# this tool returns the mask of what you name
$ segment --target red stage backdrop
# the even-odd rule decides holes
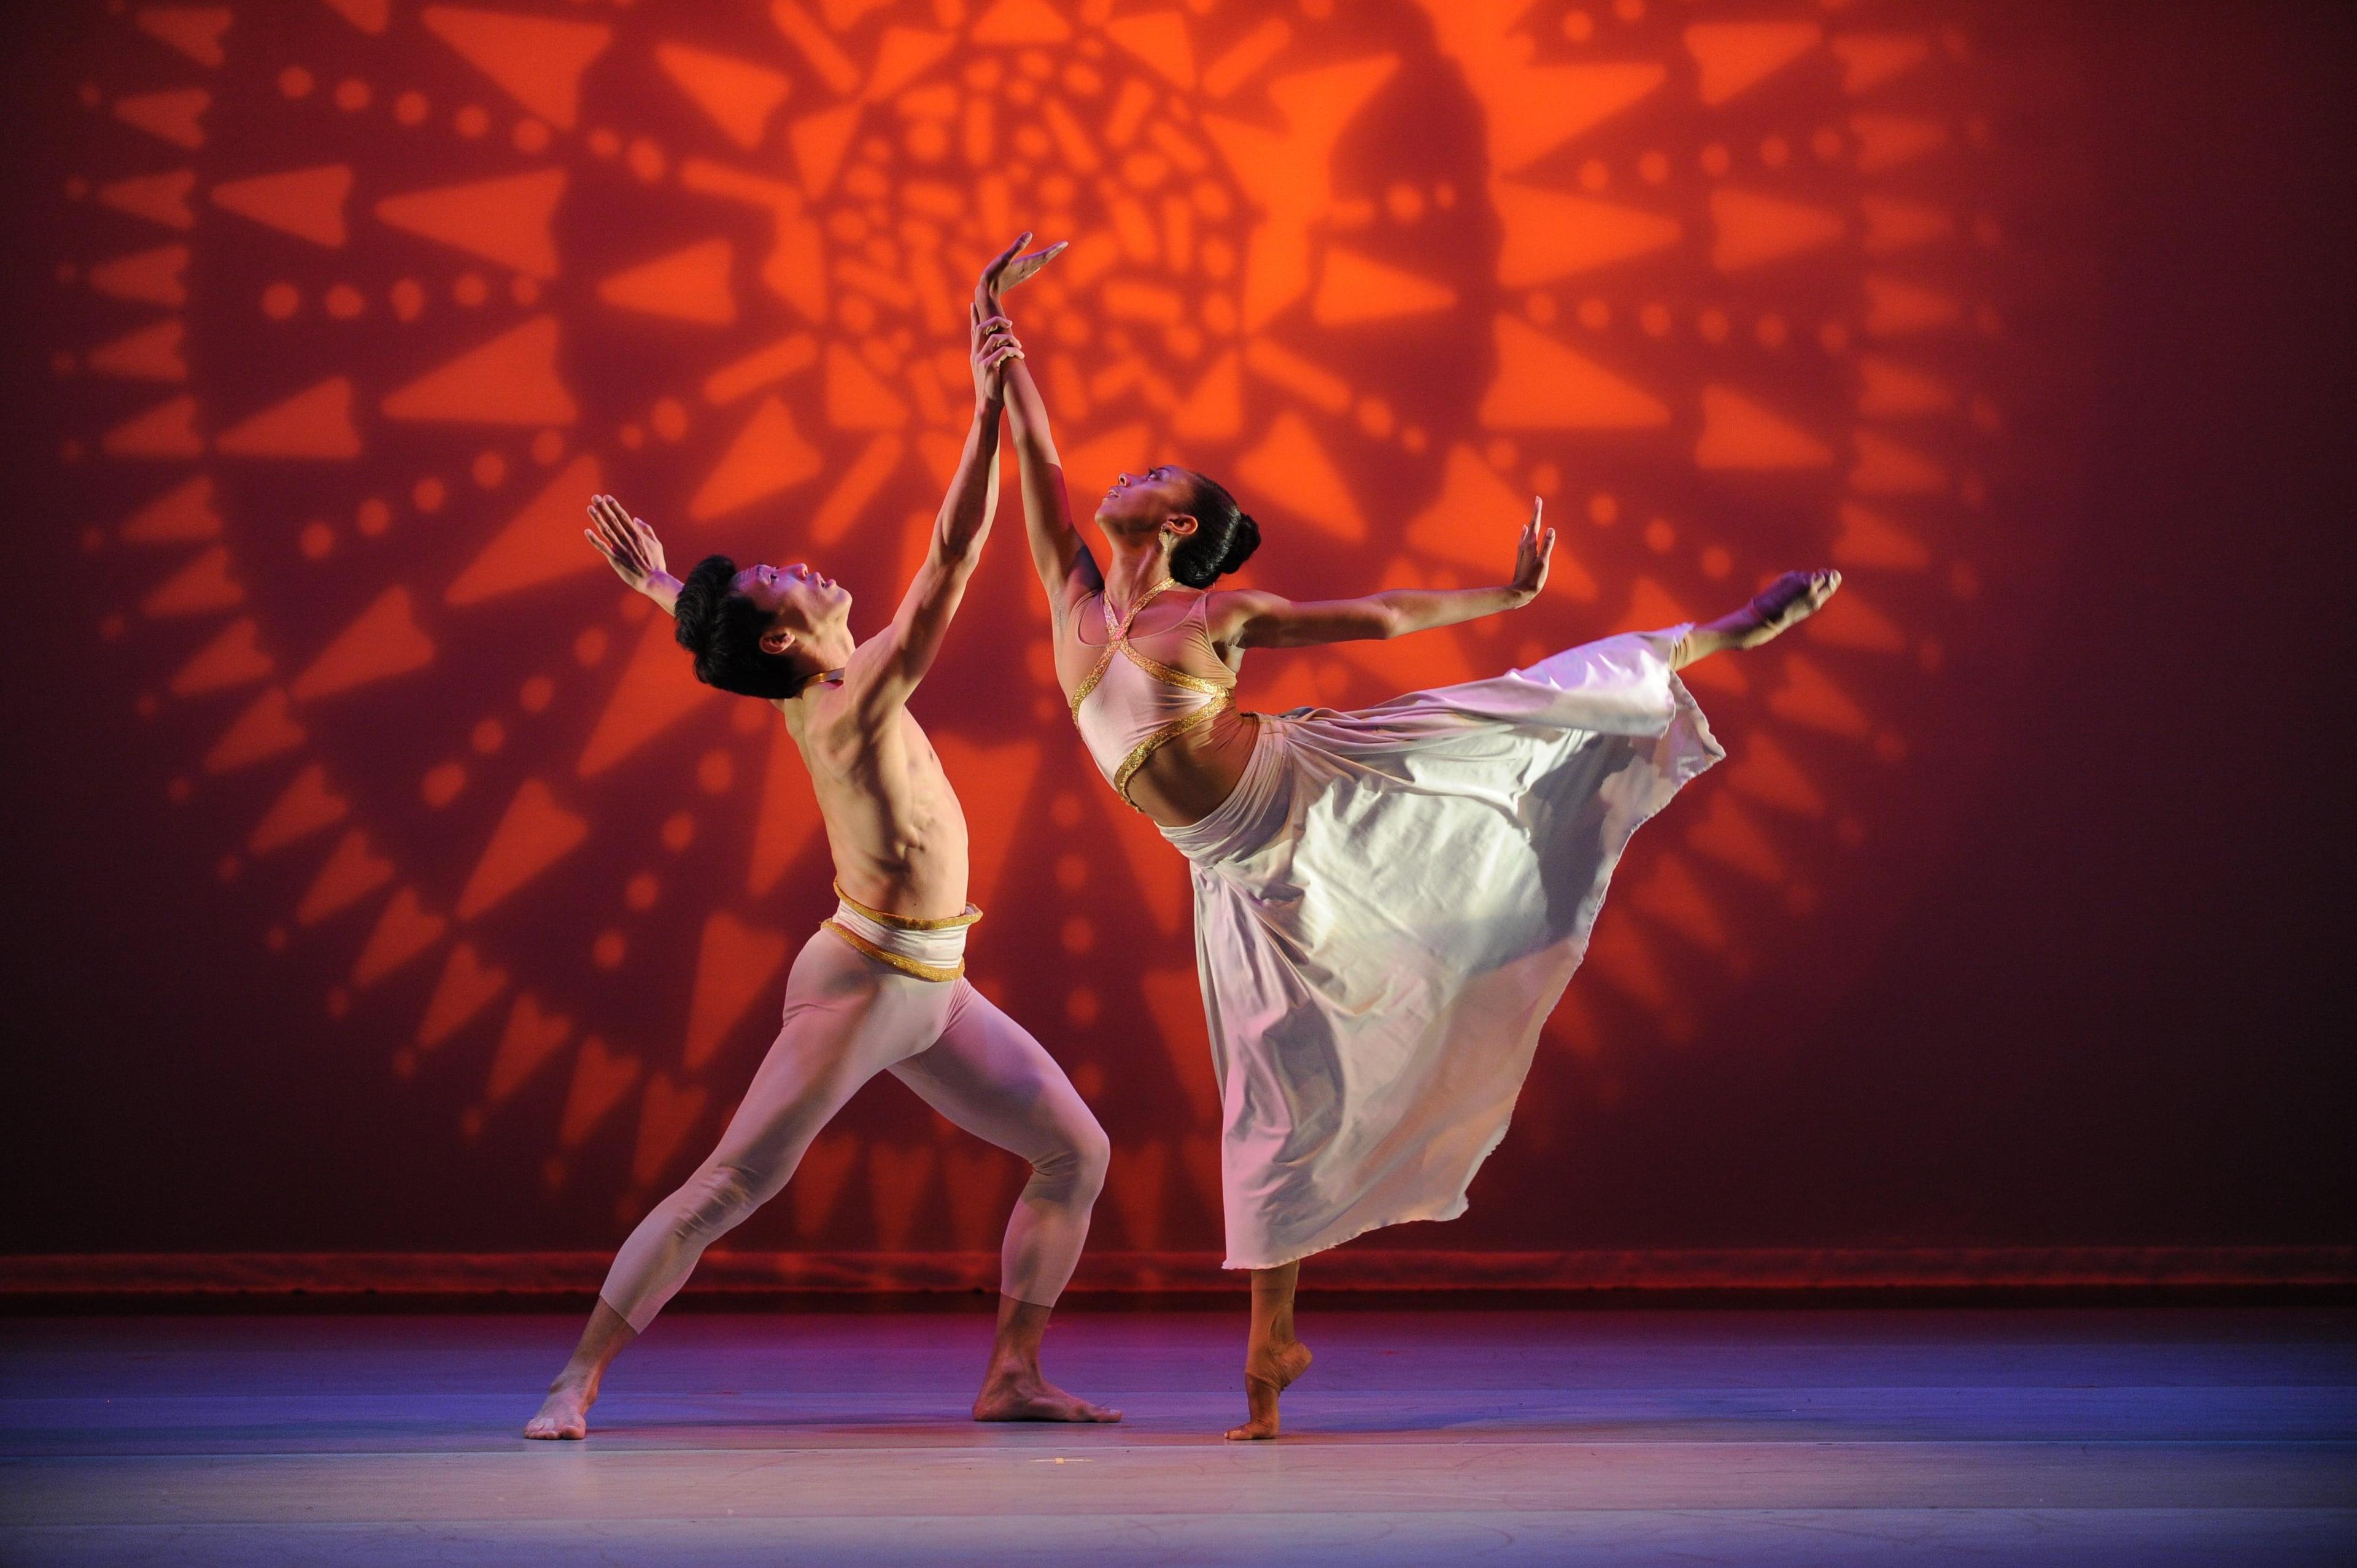
[[[1792,1006],[1781,976],[1846,986],[1927,885],[2004,732],[1980,699],[2041,628],[2070,527],[2093,284],[2069,74],[1958,5],[1639,0],[813,0],[421,5],[397,0],[95,6],[58,38],[39,197],[56,302],[25,335],[50,356],[65,536],[110,714],[136,713],[125,794],[178,856],[145,868],[199,917],[173,939],[235,981],[168,1002],[241,1044],[205,1064],[221,1165],[146,1217],[115,1208],[94,1233],[116,1250],[595,1251],[694,1165],[770,1038],[787,961],[831,902],[824,845],[795,754],[770,709],[696,686],[665,622],[620,588],[579,538],[586,497],[610,489],[659,527],[679,570],[706,552],[820,563],[859,595],[856,628],[884,616],[914,565],[965,424],[963,306],[976,264],[1023,228],[1073,249],[1011,302],[1082,499],[1121,468],[1177,458],[1222,478],[1265,524],[1247,583],[1305,595],[1494,580],[1534,491],[1563,532],[1548,596],[1523,614],[1401,641],[1253,660],[1250,705],[1351,704],[1498,671],[1567,642],[1721,610],[1786,564],[1835,564],[1849,582],[1834,610],[1767,652],[1691,673],[1732,758],[1641,835],[1469,1222],[1376,1240],[1476,1249],[2053,1240],[1840,1201],[1783,1235],[1712,1175],[1734,1221],[1663,1236],[1656,1221],[1715,1200],[1616,1188],[1602,1165],[1616,1144],[1684,1127],[1699,1168],[1748,1111],[1715,1088]],[[1040,605],[1010,510],[938,671],[917,698],[974,825],[976,982],[1046,1039],[1112,1130],[1118,1155],[1095,1234],[1106,1259],[1208,1252],[1217,1245],[1216,1124],[1180,860],[1091,773],[1053,683]],[[1020,1173],[882,1084],[827,1134],[742,1245],[826,1256],[987,1253]]]

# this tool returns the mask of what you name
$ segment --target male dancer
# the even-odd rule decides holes
[[[850,594],[806,565],[738,567],[725,556],[706,557],[683,583],[668,575],[657,536],[608,496],[594,499],[587,538],[626,583],[673,614],[703,682],[774,703],[810,769],[836,873],[839,909],[803,947],[788,979],[783,1026],[711,1157],[638,1226],[618,1253],[585,1334],[523,1435],[581,1439],[605,1369],[682,1285],[706,1246],[783,1188],[814,1135],[868,1079],[889,1070],[951,1122],[1030,1161],[1032,1171],[1005,1232],[996,1342],[973,1413],[976,1420],[1118,1422],[1120,1415],[1062,1391],[1041,1375],[1038,1355],[1052,1305],[1072,1273],[1110,1155],[1105,1135],[1061,1069],[1035,1039],[963,979],[965,931],[981,915],[967,901],[967,834],[961,806],[906,700],[931,664],[981,552],[996,507],[1006,368],[1022,354],[1009,329],[974,314],[970,337],[977,403],[962,458],[921,564],[888,628],[856,647],[846,627]],[[1030,274],[1046,258],[1012,263],[1013,248],[992,265],[1008,285]]]

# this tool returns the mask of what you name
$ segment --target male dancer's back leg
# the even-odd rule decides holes
[[[993,1419],[1119,1419],[1053,1389],[1037,1372],[1039,1330],[1072,1270],[1105,1169],[1105,1136],[1052,1058],[963,982],[933,982],[901,973],[822,929],[805,944],[789,978],[784,1024],[713,1154],[692,1176],[641,1219],[614,1260],[591,1324],[524,1435],[553,1438],[581,1437],[604,1370],[681,1287],[707,1247],[784,1187],[814,1137],[859,1088],[882,1070],[895,1069],[953,1121],[1031,1160],[1036,1171],[1009,1224],[1003,1316],[1017,1315],[1016,1343],[1028,1350],[1006,1366],[1006,1333],[974,1412]],[[938,1069],[904,1071],[952,1035],[951,1053]],[[984,1060],[1009,1079],[994,1083],[976,1069]],[[1036,1314],[1038,1329],[1023,1334],[1025,1308]],[[974,1041],[985,1034],[993,1045],[986,1058]],[[974,1003],[1004,1026],[993,1029]],[[1006,1041],[1009,1030],[1029,1052]]]

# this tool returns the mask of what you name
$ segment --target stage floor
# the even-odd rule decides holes
[[[1225,1444],[1217,1434],[1239,1414],[1240,1310],[1232,1315],[1070,1314],[1050,1336],[1050,1374],[1128,1412],[1118,1427],[981,1427],[963,1418],[990,1329],[980,1314],[781,1316],[673,1314],[619,1361],[585,1444],[528,1444],[515,1434],[571,1342],[575,1320],[533,1316],[156,1317],[0,1321],[0,1563],[463,1563],[524,1561],[859,1564],[1344,1563],[1348,1564],[1735,1563],[1752,1568],[1874,1563],[2297,1564],[2357,1562],[2357,1314],[2305,1311],[1306,1313],[1317,1368],[1286,1402],[1287,1436],[1273,1444]]]

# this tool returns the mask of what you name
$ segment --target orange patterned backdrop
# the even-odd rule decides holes
[[[964,427],[963,295],[978,262],[1023,228],[1073,249],[1012,303],[1082,497],[1119,468],[1177,457],[1228,482],[1268,533],[1247,581],[1300,594],[1494,580],[1534,491],[1563,532],[1547,599],[1521,615],[1387,644],[1257,658],[1244,675],[1252,705],[1351,704],[1496,671],[1569,641],[1725,608],[1783,565],[1833,563],[1848,575],[1838,607],[1769,652],[1692,672],[1734,759],[1641,838],[1469,1221],[1432,1245],[1563,1245],[1580,1227],[1523,1194],[1546,1191],[1665,1063],[1738,1056],[1795,953],[1835,974],[1910,887],[1986,756],[1955,747],[1946,682],[2043,612],[2034,580],[2066,429],[2039,429],[2018,313],[2068,306],[2069,247],[2025,250],[2019,213],[2052,209],[2061,176],[2004,132],[2034,80],[1936,0],[1766,5],[1742,0],[240,0],[91,7],[54,119],[51,360],[61,469],[154,804],[216,870],[209,940],[269,974],[270,1052],[332,1057],[405,1127],[416,1166],[469,1172],[505,1245],[600,1246],[701,1157],[770,1037],[787,960],[829,902],[824,846],[794,753],[769,710],[695,686],[664,622],[620,589],[579,539],[585,498],[612,489],[660,528],[679,567],[707,551],[823,564],[880,617],[910,571]],[[1010,515],[918,706],[974,824],[977,981],[1050,1043],[1116,1139],[1098,1245],[1141,1254],[1210,1249],[1217,1232],[1215,1121],[1179,860],[1089,772],[1053,685],[1039,598]],[[830,1132],[747,1244],[823,1252],[989,1251],[1017,1172],[885,1085]]]

